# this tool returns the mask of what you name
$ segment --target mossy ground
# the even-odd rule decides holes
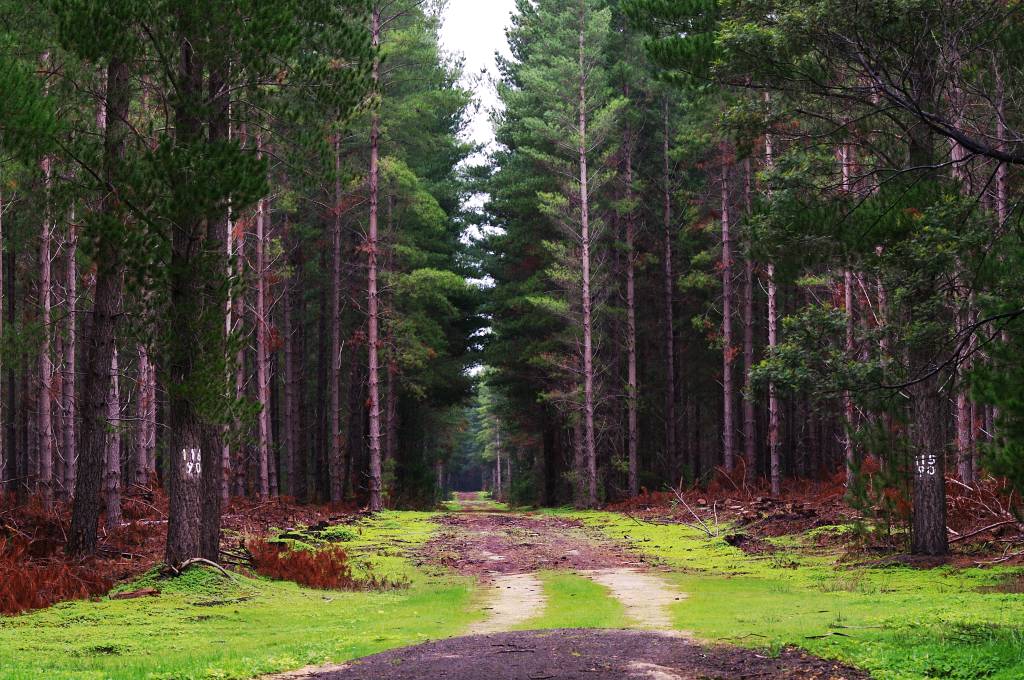
[[[357,537],[345,544],[354,560],[380,575],[409,582],[409,588],[387,592],[332,592],[308,590],[293,584],[238,576],[230,580],[211,570],[192,569],[179,579],[163,580],[152,573],[120,590],[154,586],[162,590],[160,597],[118,601],[69,602],[29,615],[0,619],[0,678],[7,680],[74,679],[175,680],[246,678],[321,663],[342,661],[417,642],[457,634],[481,614],[472,605],[472,584],[467,580],[414,568],[405,551],[429,539],[435,529],[428,513],[387,513],[352,526]]]
[[[630,624],[623,605],[612,597],[608,589],[586,577],[567,572],[546,571],[540,574],[546,600],[544,614],[516,627],[520,630],[529,630],[571,628],[626,628]]]
[[[837,563],[836,557],[813,547],[813,537],[788,537],[774,542],[779,550],[769,555],[749,555],[718,538],[710,539],[687,526],[652,524],[604,512],[560,512],[576,518],[610,538],[630,542],[638,550],[675,569],[671,577],[690,596],[673,607],[674,624],[680,629],[693,632],[698,638],[772,649],[793,644],[825,657],[839,659],[865,669],[880,679],[963,678],[1018,679],[1024,677],[1024,594],[991,592],[991,587],[1020,573],[1009,569],[913,569],[905,567],[863,568]]]

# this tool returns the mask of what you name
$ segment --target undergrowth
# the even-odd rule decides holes
[[[347,553],[342,547],[334,545],[310,549],[296,549],[283,544],[262,539],[250,539],[246,545],[252,557],[255,572],[272,579],[290,581],[311,588],[325,590],[378,590],[393,589],[408,586],[408,581],[381,577],[369,572],[358,577],[353,574]]]
[[[59,601],[85,598],[107,592],[114,583],[111,578],[96,568],[95,561],[71,563],[63,559],[50,556],[40,558],[31,556],[29,542],[19,537],[0,537],[0,614],[16,614],[35,609],[45,608]]]
[[[160,591],[158,596],[127,600],[104,599],[98,602],[64,602],[45,610],[14,617],[0,617],[0,680],[240,680],[311,665],[341,662],[401,646],[458,634],[481,615],[473,603],[469,580],[416,568],[408,559],[409,549],[429,540],[437,529],[428,513],[387,512],[347,526],[356,539],[345,543],[353,578],[361,579],[365,569],[389,578],[406,577],[411,585],[403,590],[371,591],[330,591],[309,589],[290,582],[236,575],[228,578],[211,569],[193,568],[180,577],[165,579],[155,570],[117,588],[117,593],[150,588]]]

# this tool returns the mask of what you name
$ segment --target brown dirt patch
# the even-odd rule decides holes
[[[554,569],[571,570],[590,570],[642,566],[642,559],[624,547],[587,534],[579,523],[562,518],[523,514],[456,513],[440,517],[441,532],[421,551],[425,561],[445,566],[465,575],[514,574]]]
[[[742,678],[859,680],[868,678],[867,674],[834,662],[818,659],[796,650],[786,649],[775,659],[754,651],[722,646],[706,647],[683,639],[649,632],[627,631],[558,630],[542,632],[519,632],[458,638],[392,651],[347,664],[343,669],[320,672],[305,677],[323,680],[417,680],[424,678],[451,680],[634,680],[692,680],[705,679],[738,680]]]

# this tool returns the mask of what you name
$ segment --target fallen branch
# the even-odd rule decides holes
[[[644,522],[638,519],[628,512],[624,512],[623,514],[641,526],[645,526]]]
[[[192,558],[185,561],[180,565],[176,567],[168,564],[167,569],[176,576],[180,576],[189,568],[196,565],[202,565],[209,566],[219,571],[221,574],[230,579],[234,579],[234,576],[220,565],[210,560],[203,558]]]
[[[960,535],[950,540],[949,543],[954,543],[1001,527],[1019,524],[1018,520],[1014,519],[1009,520],[1004,520],[977,530],[966,534]]]
[[[695,519],[696,519],[700,526],[688,525],[700,530],[707,535],[708,539],[716,536],[700,516],[689,506],[680,490],[672,487],[672,491],[676,498]]]
[[[835,631],[830,631],[827,633],[819,635],[805,636],[805,639],[821,639],[833,636],[848,637],[852,637],[844,633],[839,632]]]

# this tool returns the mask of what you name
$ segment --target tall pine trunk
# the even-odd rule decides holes
[[[756,426],[753,387],[754,341],[754,289],[755,265],[749,254],[745,257],[744,268],[743,306],[742,314],[743,320],[743,350],[744,384],[742,397],[743,417],[744,459],[744,478],[748,480],[754,476],[757,470],[756,449]],[[752,213],[751,194],[752,171],[750,158],[745,160],[745,195],[746,211],[748,216]],[[747,238],[748,249],[750,244]]]
[[[855,407],[851,390],[847,389],[843,393],[843,406],[846,432],[843,440],[845,468],[847,485],[852,483],[856,465],[854,440],[855,426]],[[853,287],[854,277],[850,270],[845,270],[844,275],[844,303],[846,319],[846,329],[845,350],[848,361],[854,361],[855,341],[855,300]]]
[[[268,276],[266,259],[267,203],[266,199],[261,199],[257,207],[255,248],[256,288],[255,320],[256,326],[256,355],[257,401],[260,408],[258,416],[258,454],[257,495],[262,499],[266,499],[270,492],[270,386],[269,348],[270,336],[269,307],[267,297],[267,284]]]
[[[297,434],[300,415],[297,401],[296,352],[296,332],[294,320],[295,311],[296,283],[294,276],[287,281],[284,295],[282,319],[283,331],[284,373],[284,413],[281,469],[283,478],[280,492],[285,496],[296,497],[295,469]],[[286,223],[286,239],[291,242],[292,237],[290,224]]]
[[[920,381],[910,388],[912,410],[910,432],[914,455],[913,466],[913,504],[911,534],[911,552],[916,555],[942,556],[948,554],[949,548],[946,524],[945,461],[945,449],[942,439],[941,415],[944,409],[937,377],[933,376]]]
[[[586,21],[585,6],[581,1],[579,32],[579,113],[578,124],[579,142],[578,147],[581,214],[581,247],[584,399],[583,409],[584,443],[587,487],[587,507],[597,506],[597,474],[595,420],[595,372],[593,354],[593,329],[591,283],[591,248],[587,135],[587,103],[585,53],[585,31]]]
[[[53,231],[52,214],[53,157],[47,156],[42,161],[46,205],[42,225],[39,255],[40,274],[38,302],[42,332],[38,358],[39,381],[37,415],[38,451],[38,474],[36,480],[37,493],[44,505],[49,505],[53,499],[54,486],[53,481],[54,437],[52,413],[53,395],[52,383],[53,367],[51,352],[51,340],[52,268],[51,257]]]
[[[141,487],[147,487],[152,481],[152,471],[150,467],[151,436],[156,433],[150,431],[151,419],[151,412],[155,409],[154,396],[151,391],[150,373],[151,367],[148,351],[144,345],[138,345],[138,385],[136,406],[137,434],[135,445],[135,484]]]
[[[379,327],[377,263],[379,191],[379,153],[380,119],[379,109],[375,109],[371,118],[369,182],[370,208],[366,246],[368,271],[368,392],[369,424],[369,508],[371,512],[378,512],[383,508],[382,491],[380,407],[379,345]],[[374,7],[372,21],[372,43],[375,49],[380,47],[382,27],[379,7]],[[380,90],[380,58],[375,56],[373,65],[372,78],[375,89]]]
[[[638,456],[639,433],[638,426],[637,334],[636,322],[635,243],[635,214],[633,208],[633,149],[632,130],[627,126],[624,143],[626,151],[625,168],[626,198],[628,209],[626,216],[626,264],[627,358],[628,482],[629,497],[636,497],[639,493]]]
[[[389,498],[394,495],[395,472],[398,444],[398,368],[397,363],[393,357],[388,363],[387,376],[386,422],[385,427],[386,435],[386,443],[384,449],[384,467],[388,480],[388,486],[386,490]]]
[[[104,489],[106,512],[106,526],[109,531],[122,525],[121,498],[121,464],[120,391],[118,356],[115,347],[110,366],[111,375],[110,388],[108,396],[106,417],[108,429],[107,435]]]
[[[7,480],[14,476],[9,469],[9,456],[12,449],[8,449],[5,427],[5,417],[9,417],[8,409],[4,408],[5,401],[12,398],[13,394],[9,393],[5,394],[2,383],[0,383],[0,496],[6,491]],[[4,208],[3,187],[3,177],[0,173],[0,337],[3,337],[4,325],[3,311],[4,307],[4,295],[10,293],[5,288],[4,269],[5,265],[3,244],[4,240],[3,221]],[[2,382],[4,361],[0,355],[0,380]]]
[[[61,411],[63,415],[61,438],[64,463],[62,484],[68,499],[72,499],[76,476],[77,458],[77,431],[76,420],[78,416],[76,399],[77,375],[77,289],[78,277],[77,254],[77,236],[73,223],[69,228],[67,240],[65,244],[66,253],[65,274],[66,306],[64,361],[64,372],[61,384]]]
[[[242,427],[242,419],[235,419],[232,425],[236,439],[233,443],[234,453],[229,475],[233,480],[231,485],[238,496],[244,496],[247,491],[245,480],[246,468],[246,447],[245,438],[241,437]],[[235,356],[234,395],[237,401],[242,402],[246,397],[246,344],[240,343]],[[244,275],[246,263],[246,232],[244,228],[236,228],[233,237],[233,257],[234,261],[233,276],[240,280]],[[245,331],[246,316],[245,311],[245,299],[243,294],[237,294],[233,300],[232,321],[233,325],[232,333],[236,338],[242,336]]]
[[[768,386],[769,396],[769,454],[770,480],[772,493],[775,497],[781,494],[781,482],[782,478],[781,467],[780,438],[780,412],[777,388],[774,381],[770,381]],[[769,264],[766,271],[768,302],[768,345],[770,353],[778,348],[778,329],[777,288],[774,264]]]
[[[4,448],[7,458],[7,474],[4,479],[17,480],[19,476],[17,461],[17,444],[16,375],[11,362],[7,362],[6,373],[2,378],[6,381],[6,395],[9,407],[6,412],[6,426],[3,435],[5,440]],[[0,313],[6,315],[6,328],[14,329],[16,315],[16,300],[17,302],[15,273],[16,259],[16,244],[9,237],[7,247],[0,255],[4,262],[4,290],[7,297],[6,306]],[[8,485],[8,490],[16,490],[18,486],[17,481],[12,481]]]
[[[181,328],[172,336],[167,359],[169,426],[169,510],[165,563],[175,566],[202,554],[202,473],[210,458],[208,447],[211,438],[192,394],[187,389],[197,378],[198,360],[191,345],[195,337],[204,331],[204,316],[212,312],[203,310],[205,282],[192,271],[201,257],[205,239],[203,223],[185,197],[179,197],[177,221],[171,241],[171,258],[170,305],[176,314],[175,323]],[[201,145],[203,127],[195,104],[203,98],[204,68],[194,48],[202,42],[193,40],[188,15],[180,17],[180,33],[178,83],[178,103],[175,112],[175,144],[187,150]],[[186,178],[185,190],[200,179],[193,175]],[[217,457],[223,455],[218,446]]]
[[[673,268],[672,198],[670,153],[669,105],[667,98],[664,103],[663,116],[663,175],[662,179],[663,203],[663,286],[664,296],[663,305],[665,330],[664,343],[664,356],[666,376],[665,399],[665,441],[666,455],[672,476],[671,483],[676,484],[680,475],[676,436],[676,380],[674,314],[674,294],[675,286]]]
[[[723,462],[725,471],[730,474],[735,468],[735,421],[734,412],[735,390],[733,378],[733,336],[732,315],[733,281],[729,183],[728,150],[724,142],[722,146],[721,191],[721,212],[722,252],[721,265],[723,290],[722,313],[723,375],[722,379],[723,391]]]
[[[110,368],[113,360],[115,332],[121,310],[123,291],[119,243],[108,237],[99,239],[95,245],[94,260],[97,266],[94,302],[85,353],[85,370],[82,398],[78,404],[81,421],[81,449],[78,461],[71,529],[68,537],[67,550],[72,556],[95,553],[100,506],[99,502],[106,449],[107,419],[106,407],[112,379]],[[108,65],[107,79],[103,177],[106,185],[115,189],[125,156],[130,98],[129,64],[114,57]],[[104,192],[99,211],[113,218],[118,212],[117,196],[110,190]]]
[[[780,448],[780,419],[778,394],[774,381],[769,381],[768,388],[769,398],[768,402],[769,460],[771,491],[774,496],[780,495],[782,478]],[[766,268],[768,307],[768,349],[770,353],[778,348],[778,325],[777,288],[774,263],[769,263]],[[765,134],[765,163],[768,170],[774,169],[773,136],[769,133]],[[766,109],[770,107],[770,95],[766,91],[764,97]]]
[[[344,464],[342,450],[341,410],[342,344],[341,340],[342,262],[342,190],[341,167],[341,142],[339,133],[334,140],[335,183],[334,188],[334,218],[332,234],[331,297],[331,343],[330,366],[330,412],[328,416],[328,427],[329,445],[327,466],[330,480],[330,501],[335,502],[341,501],[344,494]]]

